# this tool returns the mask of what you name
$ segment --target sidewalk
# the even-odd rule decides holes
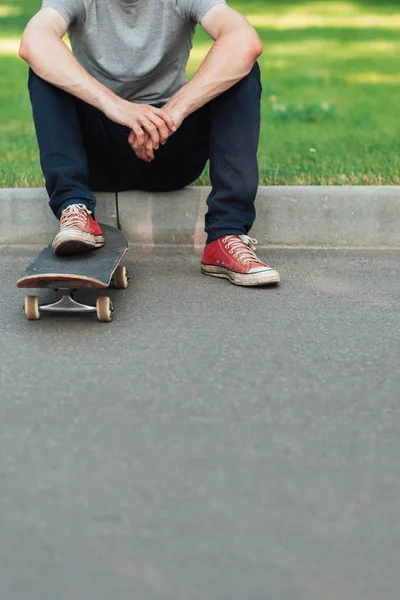
[[[16,277],[32,258],[32,248],[1,248],[0,269],[3,274],[0,303],[1,459],[0,598],[6,600],[349,600],[398,600],[400,585],[399,563],[400,483],[399,475],[400,430],[398,349],[400,345],[398,287],[400,268],[397,251],[271,249],[262,251],[283,277],[278,288],[246,289],[201,274],[199,257],[188,247],[155,247],[153,252],[133,247],[124,258],[132,278],[128,290],[110,290],[115,308],[113,324],[99,323],[94,315],[45,316],[38,322],[26,322],[22,309],[25,292],[15,286]],[[91,302],[97,292],[83,289],[77,298]],[[51,290],[38,290],[42,300],[54,297]]]
[[[361,248],[400,248],[400,188],[395,186],[369,187],[320,187],[295,186],[291,187],[260,187],[257,199],[257,221],[250,235],[258,239],[260,247],[271,246]],[[104,193],[97,194],[98,202],[96,217],[99,221],[121,227],[128,237],[131,244],[162,245],[186,245],[200,247],[204,242],[204,215],[207,209],[206,202],[210,187],[190,187],[177,192],[152,194],[144,192]],[[47,195],[44,189],[1,189],[0,194],[2,217],[0,225],[0,244],[34,244],[45,245],[56,231],[57,223],[47,207]]]

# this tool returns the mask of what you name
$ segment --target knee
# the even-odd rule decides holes
[[[47,83],[42,79],[33,71],[31,67],[29,67],[28,76],[28,88],[31,94],[32,94],[33,90],[36,90],[41,84],[45,85]]]
[[[39,78],[34,71],[33,71],[31,67],[29,67],[28,74],[28,86],[31,87],[35,80],[39,79]]]
[[[249,76],[258,80],[259,81],[261,81],[261,73],[259,63],[256,61],[251,70],[249,74]]]
[[[235,92],[237,91],[246,96],[249,100],[252,99],[259,101],[261,97],[262,88],[261,79],[261,75],[260,68],[257,62],[256,62],[247,76],[242,79],[237,85],[232,88]]]
[[[29,67],[28,76],[28,87],[29,91],[38,90],[48,92],[48,91],[58,89],[35,73],[31,67]]]
[[[250,85],[254,86],[254,85],[261,91],[262,87],[261,82],[261,73],[260,68],[258,62],[255,62],[249,74],[245,79]]]

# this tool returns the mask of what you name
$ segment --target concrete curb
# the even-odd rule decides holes
[[[260,248],[271,245],[371,248],[400,248],[400,187],[391,186],[375,187],[322,187],[295,186],[291,187],[260,187],[257,199],[257,219],[251,235],[258,239]],[[152,194],[144,192],[104,193],[96,194],[98,201],[96,216],[98,220],[115,226],[120,225],[132,244],[150,245],[179,244],[201,247],[205,241],[204,226],[204,215],[207,209],[206,202],[210,187],[190,187],[176,192]],[[44,189],[2,189],[0,193],[0,205],[2,209],[2,219],[0,225],[0,244],[47,244],[57,229],[57,223],[47,206],[47,195]]]
[[[15,189],[0,189],[0,205],[2,212],[2,218],[0,222],[0,244],[6,245],[39,244],[43,246],[49,243],[57,230],[58,226],[57,221],[47,206],[48,196],[45,190],[41,188]],[[97,203],[96,217],[101,221],[114,226],[118,225],[116,202],[116,194],[99,193],[97,197]]]

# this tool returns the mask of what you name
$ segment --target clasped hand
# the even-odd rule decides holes
[[[118,103],[114,103],[104,111],[107,117],[114,121],[127,127],[131,130],[128,138],[128,142],[139,159],[149,163],[154,159],[154,151],[158,149],[161,145],[165,144],[169,137],[176,131],[180,124],[175,122],[171,115],[164,109],[157,108],[147,104],[138,104],[123,100],[119,100]]]

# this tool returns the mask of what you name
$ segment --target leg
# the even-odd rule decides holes
[[[257,241],[247,235],[253,224],[255,217],[254,203],[258,187],[258,170],[257,155],[260,127],[260,112],[261,84],[259,67],[256,63],[249,75],[232,88],[210,103],[211,132],[210,137],[210,156],[211,178],[213,189],[207,201],[209,208],[206,218],[207,243],[202,256],[202,270],[205,274],[230,280],[234,284],[248,287],[276,284],[280,281],[279,273],[257,257],[255,252]]]
[[[256,62],[250,74],[232,88],[210,103],[210,174],[213,188],[207,202],[209,210],[206,216],[206,231],[208,235],[207,243],[227,234],[247,234],[251,228],[255,219],[255,209],[254,204],[258,187],[258,170],[257,155],[260,127],[260,103],[261,93],[260,70]]]
[[[93,212],[96,201],[91,189],[113,189],[113,154],[110,150],[110,136],[105,117],[101,112],[41,79],[30,69],[28,83],[42,167],[50,200],[50,206],[58,219],[63,209],[70,205],[78,202],[86,205]]]
[[[84,203],[93,212],[95,205],[95,198],[91,190],[118,191],[133,189],[152,191],[170,191],[184,187],[192,182],[201,174],[208,159],[209,133],[209,110],[206,106],[187,118],[177,132],[158,150],[154,161],[148,164],[138,159],[128,144],[129,129],[111,121],[100,111],[44,81],[30,69],[29,87],[42,167],[50,200],[50,205],[57,218],[69,204]]]

